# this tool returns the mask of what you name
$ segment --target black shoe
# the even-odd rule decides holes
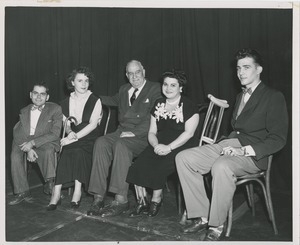
[[[52,211],[56,210],[58,205],[61,205],[61,197],[56,204],[49,204],[46,208],[47,211]]]
[[[105,217],[116,216],[121,214],[129,209],[129,202],[123,203],[119,203],[119,202],[114,200],[110,205],[103,210],[100,214],[101,217]]]
[[[47,195],[52,195],[52,190],[54,186],[55,180],[55,178],[51,178],[49,179],[48,179],[44,185],[43,190],[43,192]]]
[[[207,229],[208,225],[208,223],[203,222],[201,218],[197,218],[193,220],[193,223],[187,226],[183,229],[183,233],[194,233]]]
[[[162,204],[162,199],[159,203],[157,202],[152,201],[150,202],[150,206],[148,214],[149,217],[153,217],[157,215]]]
[[[145,196],[144,200],[145,202],[144,204],[142,199],[140,200],[135,208],[135,210],[129,214],[129,217],[133,217],[142,216],[140,215],[148,213],[149,209],[149,204]]]
[[[80,207],[81,199],[80,200],[76,202],[72,201],[70,204],[71,208],[74,209],[78,209]]]
[[[24,201],[30,201],[32,198],[29,191],[28,191],[15,195],[15,197],[7,204],[10,205],[15,205],[20,203]]]
[[[214,229],[213,229],[210,227],[207,232],[205,236],[204,241],[220,241],[224,236],[224,231],[225,231],[224,227],[217,227]]]
[[[87,214],[88,216],[99,215],[101,210],[103,209],[104,205],[104,200],[100,201],[101,200],[94,200],[94,201],[91,206],[91,207],[87,212]]]

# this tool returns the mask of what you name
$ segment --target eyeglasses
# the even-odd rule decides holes
[[[133,76],[137,77],[142,75],[142,70],[138,70],[135,72],[127,72],[127,75],[130,77],[135,77]]]
[[[47,92],[46,94],[45,92],[39,93],[35,91],[32,91],[32,95],[38,97],[38,96],[45,97],[47,96]]]

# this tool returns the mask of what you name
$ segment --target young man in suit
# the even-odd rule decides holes
[[[179,153],[176,157],[176,165],[183,191],[187,210],[188,218],[193,219],[193,223],[184,228],[184,233],[190,233],[208,229],[204,240],[209,241],[220,240],[224,233],[224,226],[231,203],[236,187],[235,183],[236,177],[250,173],[254,173],[267,168],[267,159],[269,155],[273,154],[282,149],[286,142],[288,127],[288,117],[285,99],[282,93],[266,86],[260,79],[260,75],[263,69],[261,56],[255,50],[247,49],[243,49],[238,51],[236,55],[237,69],[237,75],[243,87],[244,91],[238,94],[231,122],[233,130],[228,137],[221,140],[215,144],[188,149]],[[211,170],[212,178],[212,198],[210,202],[206,194],[202,175],[207,173]]]
[[[149,81],[145,79],[145,71],[142,65],[139,61],[133,60],[126,65],[126,76],[130,82],[120,87],[119,92],[114,96],[100,96],[103,104],[114,106],[118,106],[118,116],[119,126],[115,132],[99,137],[95,142],[93,154],[93,163],[89,187],[89,193],[94,194],[94,200],[90,209],[87,213],[89,215],[100,215],[103,217],[118,215],[127,210],[129,207],[127,195],[129,185],[126,181],[128,169],[132,163],[132,160],[142,152],[148,144],[147,139],[147,135],[150,123],[150,112],[156,100],[161,97],[161,87],[159,83]],[[108,191],[115,194],[115,200],[107,207],[103,209],[104,205],[104,198],[107,188],[107,180],[109,169],[112,164],[110,181]]]
[[[51,192],[54,182],[56,168],[55,163],[55,151],[59,151],[60,144],[59,143],[63,117],[61,107],[55,103],[47,102],[49,99],[49,89],[45,83],[38,83],[33,86],[33,90],[29,93],[33,104],[30,104],[20,111],[20,117],[18,123],[14,126],[13,133],[13,139],[11,157],[11,171],[14,188],[15,197],[9,202],[9,205],[15,205],[25,200],[29,200],[30,196],[29,187],[23,159],[25,151],[27,154],[27,160],[32,162],[36,161],[46,183],[44,187],[44,191],[47,195]]]

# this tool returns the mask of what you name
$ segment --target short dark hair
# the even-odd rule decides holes
[[[180,87],[185,87],[187,83],[187,77],[184,71],[175,69],[173,67],[173,69],[165,71],[162,75],[161,81],[163,82],[166,77],[167,79],[167,77],[176,79],[178,82]]]
[[[35,86],[44,87],[46,89],[46,93],[49,94],[49,88],[48,84],[44,81],[39,81],[41,82],[37,82],[33,85],[32,90],[33,90]]]
[[[235,58],[236,62],[241,59],[246,58],[244,57],[249,57],[253,59],[256,64],[260,66],[263,66],[263,61],[262,57],[259,53],[259,52],[253,49],[249,48],[244,48],[239,50],[238,50],[235,56]]]
[[[82,66],[82,67],[77,68],[72,71],[67,77],[66,79],[67,87],[69,90],[74,91],[74,86],[72,84],[72,80],[73,82],[77,74],[83,74],[88,77],[89,81],[89,87],[91,87],[93,83],[95,78],[93,73],[90,69],[90,68]]]

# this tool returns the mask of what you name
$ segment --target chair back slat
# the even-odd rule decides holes
[[[210,100],[203,126],[202,131],[200,138],[199,145],[202,145],[203,143],[210,144],[214,144],[216,141],[220,128],[224,112],[225,109],[229,107],[229,106],[226,100],[223,100],[216,98],[210,94],[209,93],[208,97]]]

